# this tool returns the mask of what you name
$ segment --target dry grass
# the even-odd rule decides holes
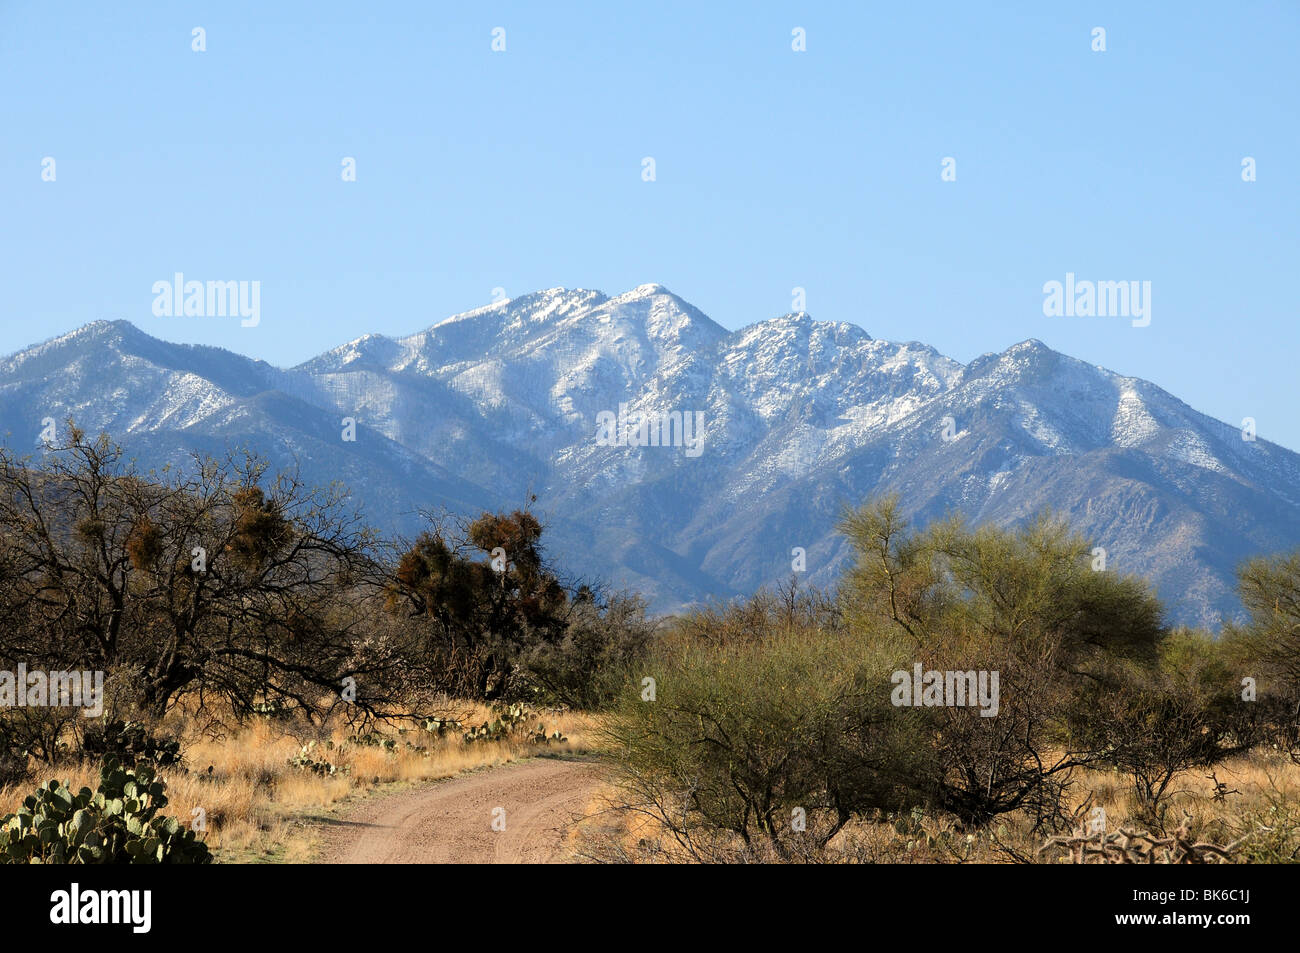
[[[438,738],[424,731],[378,726],[375,732],[396,742],[394,750],[355,744],[352,731],[341,722],[313,728],[290,721],[261,719],[224,735],[214,735],[185,715],[173,716],[166,727],[181,737],[187,771],[162,769],[170,803],[164,812],[188,821],[197,807],[206,814],[206,840],[219,862],[312,862],[319,848],[317,817],[340,810],[353,800],[544,753],[587,753],[597,748],[598,717],[575,712],[541,713],[548,732],[560,731],[568,740],[541,747],[519,736],[500,741],[465,743],[457,731]],[[1300,767],[1280,753],[1260,750],[1231,759],[1215,768],[1186,771],[1174,781],[1166,818],[1170,829],[1190,816],[1196,837],[1223,844],[1251,832],[1239,860],[1280,863],[1300,859]],[[1026,817],[1009,814],[980,832],[960,831],[949,817],[920,815],[855,820],[832,841],[827,855],[813,859],[847,862],[935,863],[1043,861],[1035,854],[1048,835],[1031,831]],[[586,819],[570,832],[570,849],[575,858],[602,861],[660,862],[688,860],[647,814],[629,811],[619,788],[606,784],[586,805]],[[1076,773],[1069,804],[1082,819],[1096,806],[1105,809],[1108,829],[1150,827],[1137,820],[1137,804],[1125,777],[1109,769],[1085,769]],[[0,815],[16,809],[33,786],[55,776],[75,788],[96,786],[98,767],[69,763],[40,771],[28,784],[0,789]],[[335,764],[335,774],[321,775],[288,763],[308,740],[316,740],[312,757]],[[483,705],[456,703],[457,714],[467,725],[491,720],[491,712]]]
[[[163,812],[192,823],[197,809],[203,810],[207,828],[205,839],[218,862],[311,862],[317,850],[317,827],[310,818],[337,809],[351,799],[386,792],[402,785],[435,780],[545,752],[558,753],[590,751],[594,733],[591,718],[576,712],[546,712],[539,715],[548,732],[560,731],[568,740],[544,745],[530,743],[521,735],[498,741],[465,742],[458,731],[438,737],[421,730],[376,726],[374,732],[397,743],[394,750],[355,744],[352,731],[341,722],[314,727],[290,721],[262,719],[220,736],[203,730],[186,715],[170,716],[165,728],[180,736],[186,770],[160,769],[169,803]],[[0,815],[16,810],[30,790],[46,779],[59,778],[76,790],[83,786],[95,789],[99,766],[71,763],[37,769],[35,778],[23,785],[0,788]],[[334,764],[336,773],[323,775],[289,763],[309,740],[315,741],[311,757]],[[464,701],[453,706],[465,724],[483,723],[493,717],[487,707]]]
[[[1280,752],[1259,750],[1227,760],[1213,769],[1193,769],[1179,775],[1172,786],[1163,827],[1170,831],[1187,821],[1194,839],[1223,845],[1250,834],[1234,856],[1237,862],[1283,863],[1300,861],[1300,767]],[[1026,816],[1010,813],[982,830],[964,831],[951,818],[920,813],[853,820],[832,842],[826,852],[805,859],[828,862],[923,863],[1044,863],[1052,859],[1037,852],[1049,834],[1033,831]],[[601,862],[688,862],[694,859],[678,846],[666,830],[644,813],[629,808],[621,789],[609,784],[594,794],[586,809],[586,819],[570,833],[570,848],[576,857]],[[1152,825],[1139,819],[1137,802],[1126,777],[1110,769],[1087,769],[1077,772],[1069,806],[1081,820],[1089,817],[1094,807],[1104,808],[1107,829],[1152,830]],[[735,848],[722,838],[700,841],[709,859],[723,859]]]

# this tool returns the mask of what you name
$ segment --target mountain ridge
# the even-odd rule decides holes
[[[0,359],[0,427],[16,450],[36,450],[43,418],[73,416],[84,429],[103,430],[157,464],[241,440],[266,450],[277,466],[296,461],[313,481],[345,480],[381,530],[410,534],[420,509],[515,507],[537,494],[537,508],[553,522],[552,553],[576,574],[646,591],[656,609],[667,611],[707,598],[739,595],[789,575],[793,548],[806,549],[809,579],[828,584],[849,556],[833,528],[842,508],[888,490],[902,490],[906,512],[922,520],[955,511],[1009,525],[1054,508],[1108,552],[1113,568],[1146,574],[1171,603],[1174,620],[1212,624],[1237,612],[1231,573],[1241,557],[1300,545],[1300,456],[1200,413],[1155,384],[1077,360],[1031,338],[963,364],[922,343],[877,340],[860,327],[792,311],[729,332],[660,284],[646,284],[614,297],[592,289],[546,289],[454,315],[400,338],[368,333],[286,369],[220,347],[166,343],[125,321],[91,323]],[[603,446],[596,438],[596,415],[623,411],[629,416],[703,412],[703,454],[693,460],[679,447]],[[341,441],[343,417],[357,421],[357,442]]]

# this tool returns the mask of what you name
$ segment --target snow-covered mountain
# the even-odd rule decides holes
[[[150,466],[179,459],[189,451],[246,445],[320,483],[341,479],[382,531],[413,533],[422,508],[466,512],[523,505],[533,493],[551,528],[550,552],[572,575],[641,590],[663,611],[712,596],[732,596],[789,576],[793,548],[804,547],[810,580],[829,583],[850,555],[833,528],[844,507],[896,488],[909,512],[924,520],[957,509],[974,519],[1011,524],[1049,507],[1063,514],[1108,554],[1108,568],[1150,576],[1179,621],[1211,623],[1236,612],[1232,572],[1243,557],[1300,546],[1300,456],[1198,413],[1152,384],[1082,363],[1031,340],[963,365],[922,344],[876,341],[860,328],[790,313],[731,333],[659,285],[645,285],[613,298],[591,290],[549,289],[452,317],[406,338],[366,335],[287,371],[216,348],[168,344],[124,322],[98,322],[0,360],[0,430],[18,451],[37,449],[42,419],[72,417],[88,431],[106,430]],[[699,418],[702,444],[670,446],[618,445],[624,422],[633,434],[643,416],[664,422],[665,443]],[[357,420],[356,441],[342,440],[344,416]]]

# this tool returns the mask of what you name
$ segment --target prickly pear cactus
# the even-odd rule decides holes
[[[148,765],[125,770],[112,758],[103,764],[98,789],[93,793],[85,787],[75,794],[65,783],[53,780],[41,785],[16,813],[0,818],[0,863],[209,863],[212,857],[206,845],[173,817],[160,816],[157,812],[167,804],[165,785]]]
[[[320,776],[331,776],[342,773],[348,773],[347,767],[340,768],[331,761],[316,758],[314,752],[316,741],[311,741],[301,747],[299,753],[286,761],[290,766],[309,771]],[[331,742],[330,747],[334,747]]]
[[[179,766],[181,762],[180,743],[174,739],[155,735],[147,726],[136,722],[117,720],[95,723],[86,729],[82,745],[83,754],[95,760],[103,760],[111,757],[127,769],[146,762],[157,767]]]
[[[529,722],[538,713],[523,703],[514,703],[507,705],[498,704],[493,706],[495,718],[481,725],[471,727],[463,736],[466,743],[501,740],[510,737],[521,737],[529,743],[544,745],[568,740],[558,731],[548,734],[544,725],[538,722],[535,727],[530,727]]]
[[[442,737],[449,731],[459,730],[463,728],[461,722],[451,719],[433,717],[429,717],[424,720],[424,727],[425,731],[438,737]]]

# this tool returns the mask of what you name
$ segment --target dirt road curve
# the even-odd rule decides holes
[[[596,766],[589,761],[546,758],[500,766],[362,803],[339,820],[326,825],[323,863],[553,863],[568,860],[564,846],[565,830],[582,814],[597,783]],[[493,810],[504,807],[505,830],[493,830]]]

